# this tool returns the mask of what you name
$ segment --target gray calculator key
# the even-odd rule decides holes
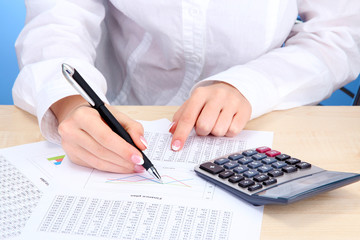
[[[255,170],[249,170],[247,171],[244,173],[243,172],[243,176],[247,178],[251,178],[259,174],[260,173]]]
[[[231,177],[233,174],[234,176],[234,172],[230,171],[231,170],[227,170],[222,172],[219,174],[219,177],[223,179]]]
[[[232,169],[239,166],[240,165],[236,162],[230,162],[226,164],[225,163],[224,168],[228,169]]]
[[[272,170],[274,171],[270,171],[268,174],[269,176],[274,177],[278,177],[284,175],[284,173],[280,170]]]
[[[283,171],[286,173],[292,173],[297,171],[298,170],[297,167],[290,165],[283,167],[282,170]]]
[[[204,170],[212,174],[217,174],[225,170],[220,166],[211,162],[207,162],[205,163],[204,163],[200,165],[200,169]]]
[[[280,154],[275,157],[275,158],[281,161],[284,161],[290,158],[290,156],[286,154]]]
[[[263,185],[267,186],[277,183],[277,179],[273,178],[270,179],[263,182]]]
[[[240,181],[238,185],[243,188],[244,188],[254,185],[255,183],[254,181],[247,179]]]
[[[252,162],[247,165],[248,167],[253,169],[263,166],[263,164],[259,161],[256,161]]]
[[[255,160],[259,160],[263,159],[267,157],[267,155],[263,153],[258,153],[254,155],[252,155],[253,160],[254,159]]]
[[[233,155],[229,155],[228,158],[229,159],[235,161],[236,160],[240,160],[238,159],[245,157],[241,154],[231,154]]]
[[[271,166],[277,169],[283,168],[284,167],[288,165],[284,162],[279,161],[274,163],[271,165]]]
[[[215,164],[222,165],[226,163],[230,162],[230,160],[226,158],[219,158],[221,159],[216,159],[214,162]]]
[[[265,174],[261,174],[256,176],[253,178],[256,182],[263,182],[269,179],[269,176]]]
[[[236,175],[231,176],[228,181],[232,183],[236,183],[242,181],[240,180],[244,180],[244,177],[240,175],[236,174]]]
[[[243,154],[241,155],[248,156],[246,157],[251,156],[258,153],[256,150],[247,150],[241,153]]]
[[[243,158],[239,160],[238,159],[238,163],[243,164],[241,165],[245,165],[253,161],[255,161],[250,157],[245,157]]]
[[[239,166],[235,168],[232,170],[236,173],[242,173],[248,170],[249,170],[249,168],[245,166]]]
[[[262,188],[262,185],[260,184],[256,184],[254,185],[249,187],[248,190],[250,191],[254,191]]]
[[[285,161],[287,164],[294,165],[301,162],[299,159],[295,158],[292,158],[288,159]]]
[[[257,169],[257,171],[261,172],[262,173],[266,173],[274,169],[270,166],[266,165],[264,166],[262,166]]]
[[[275,158],[271,157],[266,157],[268,158],[262,159],[262,163],[270,165],[271,164],[277,161]]]
[[[300,169],[304,169],[311,168],[311,164],[306,162],[302,162],[297,164],[296,163],[296,167],[298,167]]]

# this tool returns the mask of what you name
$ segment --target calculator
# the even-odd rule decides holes
[[[313,196],[322,192],[328,191],[360,180],[360,174],[343,172],[328,171],[296,158],[265,146],[264,146],[227,155],[202,163],[195,167],[195,171],[199,176],[232,193],[250,203],[257,206],[271,204],[288,204],[306,198]]]

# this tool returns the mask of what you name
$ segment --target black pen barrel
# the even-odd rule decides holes
[[[108,125],[111,129],[126,141],[133,146],[139,150],[144,160],[144,164],[142,166],[147,170],[151,167],[153,166],[151,162],[147,157],[136,145],[128,133],[123,127],[117,120],[104,104],[98,106],[97,109],[103,119]]]
[[[104,104],[104,103],[96,93],[92,89],[78,72],[72,67],[66,64],[62,64],[62,69],[63,73],[66,78],[73,86],[90,104],[94,108],[98,111],[101,117],[110,128],[127,142],[139,150],[142,155],[144,162],[142,165],[150,174],[161,181],[161,177],[151,162],[147,157],[136,145],[129,134],[117,120]],[[72,81],[74,80],[77,84]]]
[[[95,105],[93,107],[97,109],[100,106],[104,104],[102,100],[100,98],[93,90],[83,78],[76,70],[75,68],[72,77],[87,94],[94,102]]]

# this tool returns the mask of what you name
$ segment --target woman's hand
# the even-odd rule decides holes
[[[58,120],[59,124],[58,131],[62,139],[61,144],[71,161],[79,165],[99,169],[99,170],[120,173],[124,173],[141,172],[145,170],[142,166],[143,161],[141,153],[134,147],[128,143],[114,132],[111,129],[101,118],[98,112],[94,109],[80,96],[70,96],[60,100],[52,105],[51,108]],[[130,135],[134,142],[141,150],[145,150],[147,144],[143,136],[144,130],[141,124],[131,119],[125,115],[111,108],[111,106],[107,106],[120,123]]]
[[[251,115],[251,105],[243,95],[234,87],[224,82],[218,82],[211,85],[195,89],[190,97],[180,108],[174,115],[172,125],[169,130],[173,135],[171,147],[174,151],[180,150],[183,146],[188,136],[193,128],[194,127],[198,135],[203,136],[211,134],[215,136],[223,136],[232,137],[238,134],[244,127]]]

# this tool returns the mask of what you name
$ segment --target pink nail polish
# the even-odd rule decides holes
[[[180,149],[181,145],[181,141],[179,140],[175,140],[172,144],[171,148],[172,148],[173,151],[178,151]]]
[[[139,165],[135,165],[134,168],[135,172],[140,173],[144,172],[145,170],[145,168],[143,166]]]
[[[140,136],[140,141],[144,144],[146,148],[148,148],[148,144],[146,140],[143,136]]]
[[[131,161],[135,164],[138,165],[142,165],[144,162],[144,160],[139,156],[135,154],[134,153],[131,157]]]

